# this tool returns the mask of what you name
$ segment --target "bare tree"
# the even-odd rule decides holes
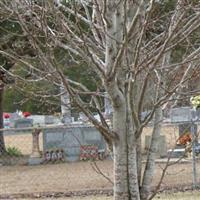
[[[59,87],[63,86],[65,90],[69,95],[74,105],[84,113],[103,136],[109,145],[113,147],[114,167],[114,200],[144,200],[150,197],[155,158],[160,126],[162,119],[162,106],[176,98],[181,96],[180,92],[183,85],[197,75],[200,68],[198,62],[200,51],[197,34],[200,26],[200,8],[198,2],[180,0],[169,9],[159,12],[162,7],[162,1],[152,1],[109,0],[99,1],[95,0],[65,1],[17,1],[12,2],[2,1],[0,6],[9,13],[9,17],[17,20],[21,27],[23,34],[27,36],[27,42],[37,55],[34,60],[20,55],[15,51],[0,50],[1,54],[8,57],[26,68],[31,69],[34,79],[28,82],[44,80]],[[81,60],[93,72],[98,80],[97,89],[92,91],[85,85],[76,80],[71,80],[66,73],[67,65],[60,64],[62,59],[57,56],[60,50],[73,64]],[[141,181],[141,148],[140,141],[143,130],[150,120],[154,120],[154,129],[152,135],[152,142],[149,153],[143,179]],[[112,121],[112,127],[108,126],[103,116],[101,99],[106,91],[112,103],[113,114]],[[92,114],[94,110],[100,114],[101,122],[97,121]],[[146,116],[142,117],[141,112],[146,110],[151,108]],[[34,95],[45,95],[39,92]],[[60,97],[61,93],[54,95]],[[85,100],[85,95],[89,100]]]

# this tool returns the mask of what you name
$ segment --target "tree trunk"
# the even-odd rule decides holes
[[[154,176],[155,164],[156,155],[158,151],[158,139],[160,135],[162,118],[162,108],[160,107],[158,108],[157,108],[155,112],[154,125],[151,142],[147,158],[147,162],[145,168],[142,185],[141,192],[141,199],[143,200],[147,200],[149,195],[150,195],[152,183],[153,177]]]
[[[126,113],[126,109],[122,105],[122,109],[117,111],[114,111],[113,116],[113,127],[115,132],[119,134],[119,139],[115,141],[113,146],[114,160],[114,199],[117,200],[140,200],[139,191],[138,179],[137,174],[137,155],[136,150],[137,146],[134,137],[133,132],[127,128]]]
[[[136,147],[132,147],[132,149],[128,149],[126,144],[122,141],[121,141],[114,143],[114,149],[113,147],[114,153],[114,199],[117,200],[138,200],[140,199],[139,194],[139,190],[137,174],[137,165],[136,158],[137,160],[136,151]]]
[[[3,87],[1,84],[0,89],[0,129],[2,129],[4,127],[3,122]],[[0,155],[5,154],[6,152],[5,144],[4,139],[3,131],[0,131]]]
[[[138,183],[140,187],[141,182],[142,168],[142,154],[141,150],[142,152],[141,139],[141,135],[137,140],[137,150],[136,148],[137,154],[137,167],[138,179]]]

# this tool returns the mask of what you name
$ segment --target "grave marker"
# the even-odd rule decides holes
[[[192,109],[189,107],[180,107],[182,108],[177,108],[171,109],[170,114],[171,122],[177,123],[180,122],[188,122],[192,121]]]
[[[65,159],[69,161],[75,161],[79,160],[81,152],[81,146],[88,145],[97,146],[98,149],[105,149],[106,144],[104,140],[98,131],[92,126],[88,126],[80,125],[82,126],[66,127],[59,127],[54,129],[50,128],[51,129],[45,129],[43,132],[43,147],[44,151],[48,151],[54,149],[63,149],[65,155]]]
[[[18,119],[14,120],[14,127],[17,128],[23,128],[32,127],[33,125],[33,120],[32,119],[24,118],[20,118],[22,119]]]

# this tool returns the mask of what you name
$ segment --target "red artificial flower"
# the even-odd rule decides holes
[[[8,113],[3,113],[3,118],[7,119],[10,118],[10,114]]]
[[[29,112],[23,112],[23,115],[25,118],[30,116],[32,114]]]

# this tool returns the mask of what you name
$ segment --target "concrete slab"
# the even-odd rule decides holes
[[[30,157],[28,160],[28,164],[31,165],[38,165],[42,163],[43,162],[43,158],[38,158]]]

